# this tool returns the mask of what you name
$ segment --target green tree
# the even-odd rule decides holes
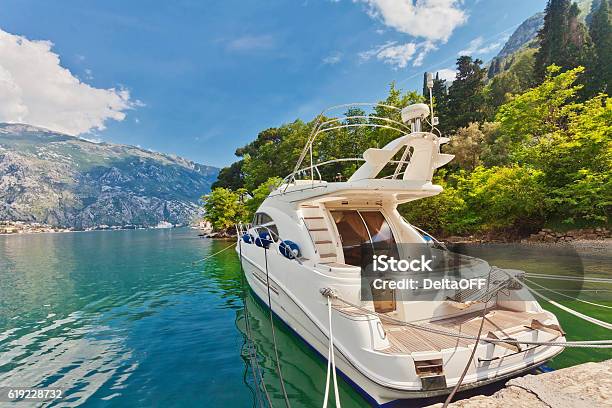
[[[398,209],[403,216],[411,223],[435,235],[447,235],[467,233],[474,229],[475,218],[470,218],[468,209],[463,196],[458,190],[446,181],[446,172],[442,169],[436,176],[434,182],[444,187],[442,194],[409,202],[401,205]]]
[[[292,172],[300,153],[305,145],[313,123],[304,123],[301,119],[282,126],[281,127],[268,129],[260,133],[255,141],[236,152],[242,156],[244,161],[242,168],[245,188],[251,192],[271,176],[284,177]]]
[[[457,73],[455,79],[448,89],[448,108],[447,116],[440,118],[440,128],[447,132],[466,126],[471,122],[482,122],[485,117],[485,100],[483,92],[486,70],[481,67],[482,61],[478,59],[473,60],[470,56],[462,56],[457,59]]]
[[[256,188],[253,192],[252,197],[246,201],[246,207],[248,211],[248,218],[251,219],[259,207],[272,191],[280,185],[283,180],[279,177],[271,177],[263,183]]]
[[[591,95],[601,92],[609,92],[612,81],[612,12],[609,0],[601,0],[599,7],[592,15],[589,31],[593,43],[594,51],[594,56],[588,64],[590,84],[587,85]]]
[[[519,94],[536,85],[534,78],[534,61],[535,49],[527,49],[514,56],[508,69],[494,76],[485,89],[485,93],[487,101],[487,118],[489,119],[493,117],[498,107],[511,99],[513,94]]]
[[[231,190],[237,190],[244,187],[244,176],[242,170],[243,160],[238,161],[233,163],[228,167],[222,168],[219,173],[216,181],[212,184],[211,189],[214,189],[220,187],[224,187]]]
[[[215,189],[209,194],[202,197],[205,213],[204,218],[211,223],[215,231],[224,231],[232,227],[239,222],[246,222],[248,215],[244,202],[245,200],[246,190],[242,189],[237,191],[232,191],[228,189],[220,187]]]
[[[436,73],[432,90],[432,94],[434,99],[434,107],[435,115],[441,118],[447,117],[448,113],[448,88],[445,80],[439,78],[439,74]]]
[[[543,173],[538,170],[513,165],[509,167],[494,167],[490,168],[478,167],[466,177],[464,172],[458,176],[458,187],[471,211],[476,213],[478,217],[478,228],[483,231],[509,228],[517,230],[532,230],[542,225],[545,206],[545,187],[543,183]]]
[[[573,102],[582,85],[576,85],[577,76],[585,70],[581,67],[559,74],[561,68],[553,65],[549,67],[547,77],[541,85],[517,96],[509,102],[500,107],[495,119],[500,123],[500,130],[507,139],[518,147],[523,143],[527,145],[533,144],[546,135],[556,131],[563,126],[567,119],[567,115],[576,106]]]
[[[549,0],[545,10],[544,24],[538,35],[540,47],[536,54],[535,63],[535,72],[539,80],[544,80],[547,71],[547,67],[553,64],[560,66],[563,70],[577,67],[586,63],[591,56],[590,40],[586,28],[579,18],[580,13],[576,3],[572,4],[569,0]]]
[[[512,161],[544,172],[542,181],[546,184],[549,219],[571,223],[607,223],[610,206],[610,177],[612,170],[612,103],[606,95],[601,94],[584,102],[576,102],[576,96],[582,86],[576,85],[577,75],[585,70],[581,67],[559,74],[560,67],[552,66],[543,84],[517,97],[510,102],[500,107],[497,118],[500,123],[501,139],[508,143],[509,155]]]

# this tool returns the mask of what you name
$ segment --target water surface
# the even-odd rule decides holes
[[[26,235],[0,237],[0,386],[59,387],[66,389],[67,397],[50,406],[120,407],[182,407],[201,406],[256,407],[266,398],[262,388],[255,386],[254,375],[260,372],[270,399],[276,408],[284,405],[275,365],[269,317],[266,309],[245,290],[237,257],[231,249],[203,262],[192,263],[224,248],[233,242],[200,239],[192,229],[173,229]],[[287,389],[293,407],[320,407],[327,365],[285,327],[276,322],[277,342]],[[500,266],[523,268],[550,266],[553,260],[541,251],[536,257],[522,249],[471,247],[464,251],[491,258]],[[577,321],[565,313],[555,310],[572,339],[609,337],[605,330]],[[569,349],[551,363],[557,368],[581,362],[609,358],[611,353]],[[363,407],[368,403],[349,386],[341,380],[342,407]],[[610,266],[610,257],[594,262],[595,269]],[[244,301],[253,343],[247,343]],[[596,310],[600,319],[610,318]],[[254,350],[257,354],[257,363],[252,359]]]

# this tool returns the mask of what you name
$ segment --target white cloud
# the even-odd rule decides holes
[[[470,55],[468,56],[486,54],[490,52],[494,51],[502,47],[507,39],[507,37],[501,38],[500,40],[487,44],[485,44],[484,38],[480,36],[470,41],[466,49],[459,51],[458,55]]]
[[[469,19],[466,13],[461,7],[463,2],[459,0],[415,0],[371,0],[353,0],[357,2],[365,3],[368,7],[368,15],[381,20],[386,25],[400,32],[417,37],[422,37],[432,41],[441,41],[446,42],[456,27],[463,25]]]
[[[444,69],[438,70],[437,72],[439,79],[445,80],[448,82],[453,82],[456,76],[456,69],[446,68]]]
[[[275,43],[273,36],[266,34],[262,35],[248,35],[236,38],[228,42],[228,49],[236,51],[251,51],[267,49],[273,48]]]
[[[376,47],[369,50],[358,53],[359,58],[361,63],[367,61],[378,54],[380,52],[386,48],[392,46],[398,42],[393,41],[389,41],[384,44]]]
[[[431,51],[438,48],[432,42],[426,41],[418,44],[414,42],[399,44],[395,41],[389,41],[389,42],[358,54],[360,61],[363,62],[367,61],[374,57],[378,60],[391,65],[396,69],[401,68],[405,68],[415,55],[412,66],[418,66],[422,65],[425,56]]]
[[[421,66],[423,62],[425,57],[429,52],[437,49],[437,46],[433,43],[429,41],[420,44],[421,49],[419,53],[413,63],[413,66],[417,67]]]
[[[322,59],[322,63],[326,65],[334,65],[338,63],[342,60],[343,54],[339,52],[335,52],[326,57]]]
[[[381,60],[397,68],[405,68],[407,64],[415,53],[416,51],[416,43],[407,43],[398,45],[390,46],[382,50],[376,55],[377,59]]]
[[[108,119],[121,121],[126,117],[125,111],[138,104],[130,100],[129,92],[124,89],[99,89],[82,82],[69,71],[61,66],[59,56],[51,50],[53,45],[50,41],[31,41],[26,38],[8,33],[0,29],[0,106],[0,121],[16,123],[26,123],[74,135],[84,133],[94,129],[103,130]]]

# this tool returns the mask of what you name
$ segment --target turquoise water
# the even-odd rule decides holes
[[[175,229],[28,235],[0,237],[0,386],[29,387],[60,387],[66,389],[66,397],[50,406],[123,407],[253,407],[264,396],[254,384],[252,361],[247,340],[243,289],[239,263],[233,250],[226,251],[205,262],[192,263],[233,243],[200,239],[192,229]],[[288,330],[277,323],[277,338],[282,368],[293,407],[321,407],[327,365]],[[246,291],[246,304],[257,360],[274,407],[284,406],[275,365],[268,312]],[[566,351],[552,363],[561,366],[583,361],[610,358],[609,353]],[[576,332],[575,337],[609,337],[605,332],[577,323],[560,315],[568,332]],[[342,407],[362,407],[368,404],[349,386],[341,380]],[[509,251],[495,253],[496,261],[512,259],[516,254]]]

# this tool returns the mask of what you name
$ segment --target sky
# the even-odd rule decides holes
[[[441,76],[453,78],[455,58],[463,52],[486,61],[495,56],[514,29],[527,18],[544,9],[546,0],[353,0],[176,0],[170,1],[126,0],[0,0],[0,122],[29,123],[92,140],[135,145],[152,150],[181,156],[200,163],[221,167],[235,161],[234,150],[255,139],[259,131],[298,119],[310,120],[326,107],[342,103],[383,100],[392,80],[403,90],[421,89],[424,71],[439,71]]]

